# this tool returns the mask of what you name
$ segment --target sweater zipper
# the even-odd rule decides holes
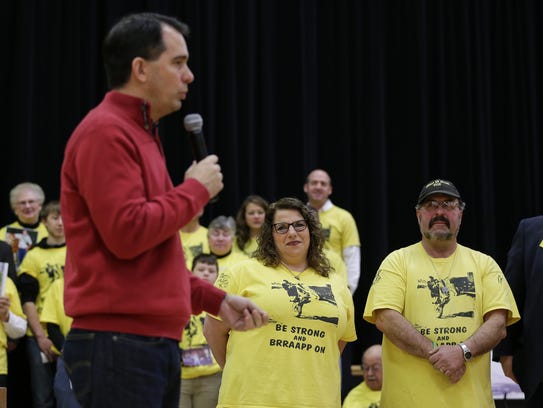
[[[158,136],[158,123],[150,123],[150,119],[147,112],[148,110],[148,103],[145,101],[143,101],[141,107],[143,119],[144,129],[149,132],[149,133],[157,145],[162,156],[165,157],[164,151],[162,145]]]

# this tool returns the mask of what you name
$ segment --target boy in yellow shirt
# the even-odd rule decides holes
[[[204,312],[199,315],[192,315],[189,322],[184,330],[180,344],[181,352],[181,379],[180,407],[207,408],[215,408],[218,401],[218,394],[221,382],[222,371],[212,354],[203,333],[203,326],[206,313]],[[218,264],[215,255],[202,253],[194,257],[192,268],[193,274],[213,284],[218,277]]]

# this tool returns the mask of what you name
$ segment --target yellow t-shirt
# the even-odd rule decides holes
[[[349,212],[339,207],[333,205],[330,209],[323,211],[319,211],[318,216],[326,238],[326,247],[332,250],[342,258],[344,249],[351,246],[360,246],[360,240],[355,220]]]
[[[8,242],[7,231],[8,227],[14,228],[22,230],[29,230],[29,229],[23,226],[17,221],[0,228],[0,239]],[[37,232],[36,238],[31,244],[32,246],[37,244],[39,242],[44,238],[48,236],[48,232],[44,224],[40,222],[37,228],[30,229]],[[28,250],[29,243],[19,242],[19,249],[16,261],[18,266],[23,260]],[[28,235],[27,238],[31,238]]]
[[[256,237],[250,237],[247,242],[246,242],[243,250],[239,248],[239,247],[235,238],[234,240],[233,251],[242,253],[249,257],[258,249],[258,245]]]
[[[348,285],[347,271],[345,263],[342,258],[330,249],[324,248],[324,252],[330,263],[330,264],[334,269],[334,273],[336,273],[344,280],[346,285]]]
[[[507,324],[512,324],[520,318],[512,293],[502,272],[497,264],[491,257],[458,244],[454,254],[447,258],[439,259],[429,258],[420,242],[390,253],[383,261],[376,275],[368,296],[363,318],[374,324],[374,311],[378,309],[390,309],[398,311],[423,335],[439,345],[455,345],[467,339],[482,325],[484,315],[493,310],[502,309],[509,310]],[[384,334],[382,356],[384,373],[381,400],[381,407],[410,407],[417,408],[430,406],[449,407],[494,407],[490,378],[490,353],[478,356],[466,363],[467,370],[459,382],[451,385],[449,378],[435,370],[429,361],[407,353],[396,347]]]
[[[6,236],[7,228],[10,227],[21,229],[26,229],[17,221],[16,221],[12,223],[4,226],[5,227],[0,228],[0,239],[5,240],[6,240]],[[46,228],[43,223],[40,223],[37,228],[33,229],[38,232],[37,238],[35,242],[33,244],[39,243],[38,242],[42,239],[48,236],[48,233]]]
[[[10,298],[10,311],[14,314],[18,316],[26,319],[22,309],[18,292],[15,285],[12,280],[8,277],[6,281],[5,291],[6,297]],[[4,327],[0,322],[0,375],[5,375],[8,373],[7,356],[7,336]]]
[[[221,258],[217,258],[218,265],[220,274],[222,272],[234,265],[240,262],[248,259],[247,255],[241,252],[237,252],[231,251],[229,255],[226,256]]]
[[[300,408],[339,407],[341,403],[338,341],[342,340],[348,342],[356,340],[353,303],[351,295],[343,280],[335,273],[328,278],[320,276],[310,267],[296,277],[283,266],[275,268],[265,266],[255,259],[249,259],[221,272],[215,284],[229,293],[240,295],[250,299],[270,315],[270,323],[261,328],[244,332],[232,331],[227,342],[226,359],[219,396],[219,407],[295,407]]]
[[[209,249],[207,233],[208,232],[207,228],[201,226],[194,232],[190,233],[179,231],[179,233],[181,238],[182,246],[188,270],[192,270],[192,262],[194,257],[202,253],[209,253]]]
[[[191,379],[199,377],[211,375],[221,371],[220,367],[213,356],[203,333],[203,326],[206,314],[205,312],[199,315],[192,315],[183,332],[182,340],[179,344],[182,353],[181,366],[181,379]]]
[[[73,319],[65,314],[63,298],[64,290],[64,278],[59,278],[51,284],[46,298],[44,302],[42,312],[40,316],[40,321],[45,324],[50,323],[58,324],[63,335],[66,336],[70,329]]]
[[[43,326],[47,327],[47,323],[54,323],[58,325],[62,334],[66,337],[72,325],[73,319],[65,314],[64,309],[64,278],[60,278],[53,282],[50,287],[46,297],[43,303],[42,311],[40,317],[40,321]],[[51,346],[51,348],[55,353],[60,354],[60,352],[55,346]]]
[[[32,248],[26,255],[18,270],[18,277],[25,273],[37,279],[39,286],[39,293],[35,302],[38,315],[41,316],[44,302],[52,283],[56,280],[64,277],[64,270],[66,255],[66,245],[61,247],[49,248],[43,248],[39,246]],[[27,335],[33,335],[29,326],[27,331]]]
[[[346,397],[343,403],[342,408],[379,408],[381,393],[379,390],[375,391],[371,389],[367,386],[365,382],[363,382],[357,386],[350,391]]]

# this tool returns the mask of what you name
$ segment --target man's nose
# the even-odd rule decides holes
[[[187,64],[186,70],[183,72],[183,76],[182,78],[185,83],[189,84],[193,82],[195,78],[193,73]]]

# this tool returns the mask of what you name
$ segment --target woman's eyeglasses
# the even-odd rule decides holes
[[[289,230],[291,226],[293,227],[296,232],[300,232],[306,229],[308,225],[306,221],[304,220],[298,220],[291,223],[281,222],[283,223],[277,223],[272,225],[276,233],[281,234],[286,234]]]

